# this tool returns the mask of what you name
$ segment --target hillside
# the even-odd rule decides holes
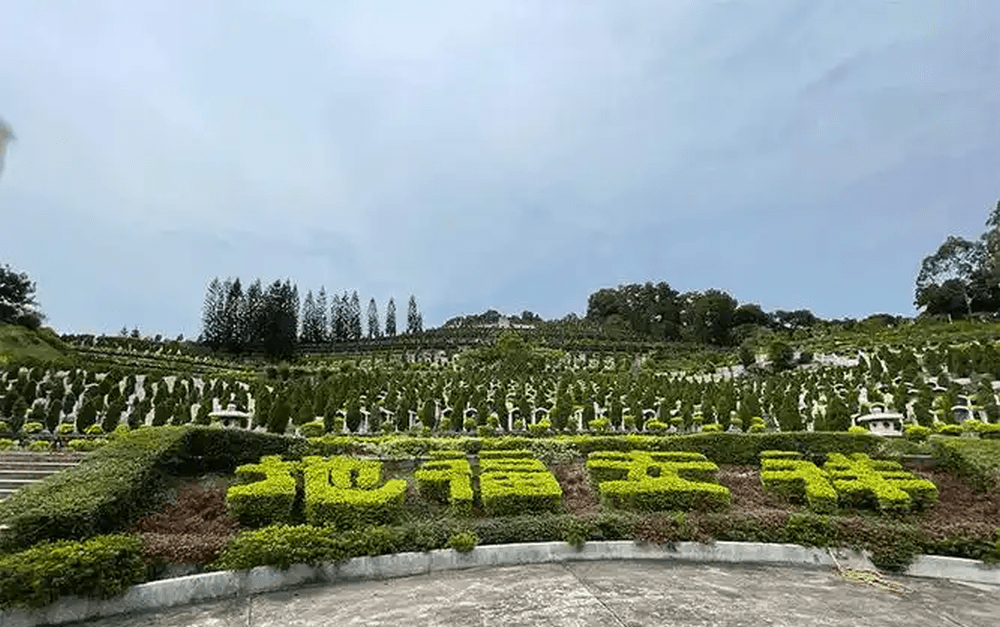
[[[48,329],[44,328],[36,332],[20,326],[0,324],[0,364],[15,359],[32,358],[42,360],[58,359],[64,356],[61,348],[63,344],[56,334]]]

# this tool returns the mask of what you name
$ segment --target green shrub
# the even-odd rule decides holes
[[[7,450],[12,449],[16,446],[16,442],[14,440],[7,438],[0,438],[0,451],[4,451]]]
[[[321,421],[313,421],[300,425],[298,428],[299,435],[306,438],[322,437],[325,433],[325,424]]]
[[[28,447],[28,450],[32,452],[47,452],[52,449],[52,445],[49,441],[45,440],[37,440],[31,442]]]
[[[296,482],[295,473],[299,470],[300,463],[283,461],[277,456],[265,456],[256,464],[243,465],[236,469],[236,477],[244,483],[230,487],[227,491],[226,498],[227,511],[243,525],[254,527],[291,522],[296,493]]]
[[[932,432],[930,428],[915,424],[905,426],[904,431],[904,437],[908,440],[914,442],[921,442],[926,441],[929,436]]]
[[[81,452],[89,452],[97,450],[109,442],[109,440],[104,438],[97,438],[95,439],[72,439],[67,442],[66,447],[71,450]]]
[[[954,472],[965,478],[976,490],[989,491],[1000,487],[1000,442],[993,440],[958,438],[949,438],[938,436],[931,436],[930,443],[932,456],[940,467]]]
[[[605,418],[599,418],[591,421],[589,425],[589,429],[594,432],[598,433],[602,433],[610,431],[610,423],[609,419]]]
[[[723,430],[721,425],[717,423],[710,423],[702,427],[701,432],[706,433],[715,433],[722,432]]]
[[[791,458],[787,455],[779,456],[765,456],[766,453],[786,453],[788,452],[767,451],[762,454],[760,478],[764,492],[781,495],[794,501],[806,502],[812,510],[818,513],[831,513],[836,510],[838,499],[837,493],[824,472],[810,461]]]
[[[73,423],[61,423],[56,430],[57,435],[67,435],[71,434],[75,432],[75,427]]]
[[[934,424],[934,433],[946,436],[961,436],[963,431],[961,426],[956,424],[951,424],[940,422]]]
[[[420,494],[425,498],[448,503],[456,516],[471,516],[473,503],[472,474],[471,468],[464,453],[460,451],[434,451],[439,458],[423,464],[414,474]],[[442,454],[453,454],[457,457],[447,457]]]
[[[652,453],[634,451],[630,453],[595,453],[588,457],[586,466],[599,489],[602,502],[609,507],[638,511],[651,511],[726,508],[731,501],[731,492],[723,486],[712,482],[718,467],[701,455],[688,452]]]
[[[530,451],[522,450],[511,451],[481,451],[479,460],[480,476],[480,493],[483,509],[491,516],[508,516],[528,512],[557,511],[562,508],[562,489],[555,477],[540,461],[531,457]]]
[[[875,506],[883,511],[904,512],[914,509],[920,509],[936,502],[938,494],[936,486],[932,482],[916,478],[912,473],[904,470],[897,462],[884,460],[873,461],[863,454],[854,454],[850,459],[842,454],[830,453],[824,468],[838,495],[841,504],[851,507],[866,507]]]
[[[22,432],[26,434],[33,434],[40,433],[45,427],[42,423],[38,422],[27,422],[22,428]]]
[[[0,556],[0,608],[6,609],[16,605],[38,608],[48,605],[64,594],[85,597],[109,598],[122,593],[129,587],[147,580],[148,570],[144,559],[142,539],[137,536],[99,536],[83,542],[67,541],[39,544],[26,550]]]
[[[528,427],[529,433],[533,436],[541,436],[550,432],[551,430],[551,422],[547,419],[542,419],[535,423],[529,424]]]
[[[85,429],[84,433],[88,435],[100,435],[104,434],[104,430],[100,424],[93,424]]]
[[[848,428],[848,433],[853,434],[865,434],[870,433],[870,430],[864,427],[856,425],[854,425]]]
[[[184,452],[185,432],[181,428],[165,427],[138,431],[100,448],[75,467],[60,471],[22,489],[0,503],[0,516],[10,528],[1,541],[0,549],[27,546],[46,540],[72,539],[81,540],[89,537],[128,529],[138,517],[151,511],[164,502],[166,476],[174,470],[174,461]]]
[[[478,538],[474,533],[467,531],[456,533],[450,536],[448,542],[449,547],[461,553],[467,553],[472,551],[478,543]]]
[[[392,480],[379,487],[382,480],[382,462],[338,457],[326,459],[310,456],[304,459],[305,509],[306,520],[313,525],[329,524],[339,529],[348,529],[371,525],[389,524],[396,521],[401,514],[407,486],[406,480]]]

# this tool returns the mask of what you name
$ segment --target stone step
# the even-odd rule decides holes
[[[7,470],[15,471],[24,470],[43,470],[47,472],[57,472],[64,469],[77,466],[79,462],[6,462],[0,461],[0,471]]]
[[[4,477],[0,477],[0,491],[15,491],[28,485],[35,483],[38,480],[32,479],[8,479]]]
[[[0,453],[0,463],[6,462],[41,461],[54,461],[77,462],[81,461],[86,457],[86,453],[74,451],[51,453],[12,451],[4,451]]]
[[[0,469],[0,480],[10,479],[27,480],[40,480],[53,474],[55,474],[51,470],[43,469],[34,469],[8,470]]]

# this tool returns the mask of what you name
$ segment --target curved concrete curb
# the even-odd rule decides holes
[[[476,567],[603,560],[648,560],[767,564],[832,567],[835,563],[826,550],[787,544],[720,542],[709,544],[682,542],[670,548],[630,541],[588,542],[580,551],[563,542],[479,546],[465,554],[449,549],[435,551],[355,558],[339,564],[330,563],[315,567],[299,564],[285,570],[273,567],[259,567],[246,571],[207,573],[135,585],[120,596],[109,600],[65,597],[40,610],[11,609],[0,613],[0,627],[33,627],[37,625],[54,625],[121,614],[141,612],[194,603],[275,591],[309,584],[400,577]],[[947,579],[1000,586],[1000,566],[990,566],[976,560],[922,555],[903,575]],[[874,569],[867,555],[854,551],[833,549],[840,565],[857,568]]]

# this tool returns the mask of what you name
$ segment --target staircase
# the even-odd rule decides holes
[[[2,451],[0,455],[0,502],[21,488],[44,478],[51,474],[77,465],[85,458],[85,453],[71,451],[55,453],[39,453]]]

